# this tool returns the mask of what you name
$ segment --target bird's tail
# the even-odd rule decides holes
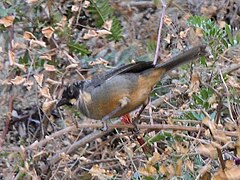
[[[156,68],[162,68],[166,70],[167,71],[172,69],[182,64],[193,60],[202,55],[206,54],[205,47],[206,49],[206,45],[199,45],[197,46],[196,46],[187,50],[180,54],[163,63],[158,64],[157,63]]]

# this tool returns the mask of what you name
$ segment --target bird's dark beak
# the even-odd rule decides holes
[[[59,100],[56,106],[56,108],[60,108],[58,107],[65,105],[69,105],[70,103],[68,99],[64,98],[61,98],[63,99]]]

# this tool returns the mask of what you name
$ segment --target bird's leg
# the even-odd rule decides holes
[[[127,104],[128,106],[129,100],[127,97],[125,97],[121,99],[120,98],[119,103],[120,103],[119,106],[108,114],[103,117],[102,119],[103,127],[102,126],[101,130],[106,131],[108,130],[108,126],[106,121],[112,117],[118,112],[122,110]]]
[[[144,110],[147,105],[148,105],[149,99],[147,99],[142,105],[139,111],[138,111],[136,116],[132,119],[132,123],[134,127],[135,132],[138,133],[139,131],[138,127],[137,126],[137,122],[140,118],[140,116]]]

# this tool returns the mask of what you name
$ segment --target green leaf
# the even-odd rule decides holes
[[[149,143],[160,142],[158,141],[165,140],[167,138],[171,137],[173,136],[169,133],[160,133],[158,134],[149,140]]]
[[[24,56],[19,58],[19,63],[22,64],[26,64],[27,66],[28,62],[28,52],[27,50],[24,54]]]
[[[118,40],[122,39],[122,28],[120,23],[118,19],[114,16],[113,15],[112,22],[113,20],[112,25],[111,30],[110,30],[112,34],[108,36],[108,39],[111,40],[120,41]]]
[[[204,118],[204,114],[196,112],[192,111],[194,112],[190,112],[186,113],[186,115],[189,119],[196,120],[202,120]]]
[[[7,9],[6,9],[1,6],[0,7],[0,17],[4,17],[10,15],[10,14],[14,14],[15,12],[15,10],[16,6],[11,6]]]
[[[106,21],[112,19],[112,25],[111,30],[110,30],[112,34],[110,35],[108,35],[108,39],[111,40],[119,41],[122,37],[122,29],[120,21],[114,16],[114,11],[112,7],[110,6],[109,1],[110,0],[100,0],[96,1],[90,0],[91,3],[87,10],[92,16],[92,17],[94,20],[96,27],[100,28]]]
[[[200,56],[200,62],[201,64],[206,66],[207,68],[207,64],[206,59],[203,55],[201,58]]]
[[[152,54],[154,54],[156,49],[156,42],[152,40],[148,40],[147,43],[147,51]]]
[[[236,39],[238,45],[240,42],[240,32],[237,32]]]
[[[212,50],[212,54],[216,60],[219,55],[219,54],[223,53],[226,48],[229,48],[229,46],[233,46],[240,42],[240,35],[233,36],[233,34],[231,30],[231,26],[227,24],[226,24],[224,29],[219,27],[216,23],[211,20],[201,16],[194,16],[190,17],[187,23],[192,26],[199,28],[201,28],[203,31],[204,39],[209,45]]]
[[[68,45],[70,52],[73,52],[78,54],[82,56],[90,54],[90,53],[86,47],[87,46],[82,45],[78,43],[69,43]]]
[[[147,180],[155,180],[155,178],[148,176],[144,178]]]
[[[91,3],[87,10],[89,11],[89,13],[93,15],[93,19],[95,20],[95,23],[97,27],[101,27],[104,23],[105,21],[109,19],[109,17],[113,16],[113,10],[109,4],[109,1],[107,0],[99,0],[95,2],[92,0],[90,0]]]
[[[202,89],[200,92],[201,95],[204,100],[207,100],[208,98],[208,93],[207,89]]]
[[[228,41],[227,43],[226,39],[222,39],[221,41],[226,49],[227,47],[228,49]]]
[[[225,30],[230,43],[233,47],[234,44],[234,41],[233,36],[231,32],[231,26],[227,24],[225,26]]]
[[[36,58],[38,59],[35,59],[34,63],[35,61],[34,65],[36,68],[39,67],[43,67],[46,61],[42,59]]]
[[[192,96],[195,102],[196,103],[200,105],[203,105],[203,101],[204,102],[201,98],[200,96],[193,94]]]

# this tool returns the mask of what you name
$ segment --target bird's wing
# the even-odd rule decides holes
[[[150,68],[152,68],[155,66],[152,63],[152,62],[139,61],[137,62],[126,65],[124,65],[118,68],[108,72],[107,73],[96,76],[93,77],[92,80],[87,83],[86,83],[85,87],[96,87],[116,76],[120,74],[129,73],[141,73],[141,72]]]

